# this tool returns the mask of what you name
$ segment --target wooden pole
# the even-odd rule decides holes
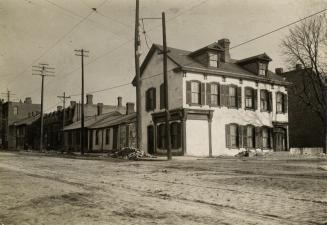
[[[163,68],[164,82],[165,110],[165,121],[166,125],[165,128],[166,132],[165,141],[167,152],[167,160],[172,160],[171,143],[170,127],[169,120],[170,122],[169,104],[168,87],[168,83],[167,64],[167,52],[168,54],[167,48],[166,33],[166,29],[165,14],[166,13],[162,12],[162,24],[163,44]]]
[[[41,76],[41,81],[42,79],[41,84],[41,116],[40,114],[41,118],[40,137],[40,150],[42,153],[43,147],[43,107],[44,91],[44,78],[45,74],[44,73],[45,68],[43,65],[42,71],[43,69]]]
[[[135,67],[136,87],[136,101],[137,121],[137,147],[140,151],[141,150],[143,149],[142,142],[142,122],[141,109],[142,111],[141,104],[141,90],[140,69],[140,64],[139,59],[140,55],[140,51],[139,46],[140,48],[139,28],[139,0],[136,0],[135,24],[135,30],[134,45],[135,63]]]

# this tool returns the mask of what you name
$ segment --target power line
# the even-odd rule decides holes
[[[81,20],[77,23],[67,32],[62,36],[52,45],[37,58],[22,72],[15,76],[14,79],[9,81],[8,85],[18,77],[25,73],[28,68],[33,65],[53,48],[58,44],[66,37],[71,33],[82,23],[90,16],[93,14],[93,11],[91,12]]]
[[[312,14],[303,18],[288,24],[280,27],[264,34],[258,36],[246,41],[231,47],[230,49],[233,49],[248,43],[261,38],[278,31],[295,24],[302,21],[319,14],[323,12],[327,11],[327,8]]]

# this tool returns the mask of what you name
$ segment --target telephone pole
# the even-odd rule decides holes
[[[135,23],[135,30],[134,45],[135,63],[135,67],[136,87],[136,92],[137,122],[137,148],[141,150],[143,149],[142,142],[142,122],[141,109],[142,111],[141,104],[141,90],[140,69],[140,54],[141,56],[140,47],[139,24],[139,0],[136,0],[136,4]]]
[[[6,93],[1,93],[2,95],[6,95],[7,99],[7,102],[10,102],[11,98],[11,96],[15,95],[16,94],[12,94],[11,91],[10,92],[8,88]]]
[[[43,112],[44,88],[44,77],[49,76],[54,76],[54,68],[49,67],[49,65],[47,64],[41,63],[40,62],[38,66],[32,66],[32,75],[42,76],[41,77],[41,117],[40,137],[40,151],[44,150],[43,149]]]
[[[62,96],[56,96],[59,98],[63,100],[63,106],[62,115],[63,113],[62,117],[63,115],[62,120],[62,152],[63,154],[64,144],[64,134],[65,118],[65,107],[66,99],[72,98],[70,96],[66,96],[65,92],[64,91]]]
[[[168,83],[167,64],[167,55],[168,51],[167,48],[166,31],[166,27],[165,14],[166,13],[162,12],[162,25],[163,45],[163,74],[164,82],[165,110],[165,119],[166,127],[165,125],[166,134],[166,138],[165,143],[166,141],[167,155],[167,160],[171,160],[172,158],[171,145],[170,126],[169,121],[170,121],[169,104],[168,87]]]
[[[84,133],[84,57],[88,57],[88,55],[89,51],[82,49],[79,50],[75,50],[75,52],[78,52],[74,55],[82,57],[81,58],[81,73],[82,71],[81,78],[81,106],[82,104],[81,111],[81,155],[84,155],[85,136]]]

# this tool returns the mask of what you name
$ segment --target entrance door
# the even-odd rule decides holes
[[[286,133],[285,129],[281,128],[277,128],[275,131],[275,151],[286,151]]]
[[[118,133],[118,126],[117,126],[113,128],[113,150],[116,150],[117,149],[117,145]]]
[[[147,127],[147,145],[148,153],[150,154],[154,154],[154,127],[151,125]]]

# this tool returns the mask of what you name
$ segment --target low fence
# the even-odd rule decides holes
[[[318,155],[323,153],[323,148],[315,147],[311,147],[313,148],[291,148],[290,150],[290,154],[303,155]]]

